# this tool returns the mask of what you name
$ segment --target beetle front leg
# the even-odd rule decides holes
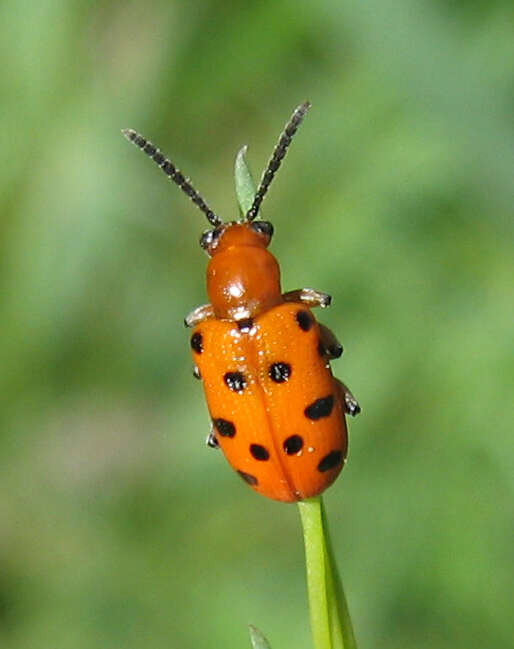
[[[319,306],[323,308],[328,307],[331,302],[331,295],[309,288],[304,288],[287,292],[282,295],[285,302],[300,302],[310,307],[315,307]]]
[[[346,413],[352,416],[358,415],[361,411],[361,407],[352,393],[349,389],[343,382],[336,378],[334,378],[337,387],[341,397],[342,401],[344,404]]]
[[[214,310],[211,304],[206,304],[200,306],[196,308],[192,311],[185,317],[184,322],[185,326],[189,328],[193,327],[202,322],[208,319],[214,318]]]

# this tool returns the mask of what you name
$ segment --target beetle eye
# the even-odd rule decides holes
[[[214,231],[212,230],[208,230],[203,233],[200,238],[200,246],[205,250],[207,250],[211,243],[212,243]]]
[[[216,229],[206,231],[201,235],[200,240],[200,244],[203,249],[208,252],[214,246],[215,246],[222,232],[222,228],[214,228]]]
[[[270,240],[273,235],[274,230],[273,226],[270,222],[264,221],[254,221],[250,224],[253,230],[268,237]]]

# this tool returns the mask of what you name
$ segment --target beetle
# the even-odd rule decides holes
[[[207,441],[209,446],[222,449],[229,463],[246,483],[256,491],[278,501],[295,502],[316,496],[333,483],[346,461],[348,445],[345,413],[354,416],[360,412],[360,406],[347,386],[332,375],[330,362],[342,356],[343,348],[333,333],[315,319],[311,308],[329,306],[331,299],[327,293],[307,288],[282,293],[279,264],[268,248],[274,233],[271,222],[256,219],[260,206],[298,128],[310,107],[306,101],[294,110],[281,135],[261,179],[252,204],[241,220],[225,222],[213,212],[190,182],[156,146],[132,129],[123,130],[125,137],[147,154],[205,215],[212,227],[201,235],[200,244],[210,258],[207,269],[207,291],[210,302],[195,309],[185,318],[185,325],[192,329],[190,339],[195,377],[202,381],[212,425]]]

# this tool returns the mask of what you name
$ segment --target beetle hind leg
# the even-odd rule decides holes
[[[343,382],[336,378],[334,378],[341,400],[344,405],[346,413],[353,417],[357,415],[361,412],[361,408],[358,402],[352,393],[349,389]]]
[[[209,448],[218,449],[219,447],[219,443],[212,429],[211,430],[206,439],[206,444]]]

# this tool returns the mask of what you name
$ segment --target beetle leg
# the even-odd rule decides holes
[[[219,449],[219,444],[217,439],[214,433],[212,427],[211,430],[208,435],[206,439],[206,443],[208,447],[215,449]]]
[[[335,381],[346,410],[348,415],[355,416],[361,412],[361,408],[356,399],[352,393],[349,389],[343,382],[336,378],[334,378]]]
[[[304,288],[287,292],[282,295],[285,302],[300,302],[308,306],[313,307],[319,306],[323,308],[328,307],[331,302],[331,295],[309,288]]]
[[[206,304],[200,306],[196,308],[187,315],[184,320],[185,327],[193,327],[205,320],[210,319],[214,317],[214,310],[211,304]]]
[[[330,360],[340,358],[343,352],[343,347],[338,340],[333,332],[329,328],[319,322],[320,337],[319,348],[320,354]]]

